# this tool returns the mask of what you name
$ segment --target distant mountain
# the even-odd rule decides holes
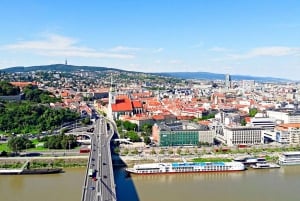
[[[124,70],[122,70],[114,68],[102,67],[84,66],[65,65],[63,64],[53,64],[51,65],[42,65],[38,66],[22,67],[24,66],[18,67],[12,67],[4,69],[0,69],[0,71],[3,71],[9,73],[23,72],[38,71],[51,71],[70,72],[82,70],[89,71],[105,71],[109,70],[118,71],[122,71],[127,72]]]
[[[79,66],[59,64],[54,64],[50,65],[45,65],[25,67],[22,66],[18,67],[12,67],[4,69],[0,69],[0,71],[3,71],[9,73],[21,72],[40,71],[51,71],[70,72],[82,70],[87,71],[107,71],[109,70],[123,72],[134,72],[132,71],[128,71],[115,68],[104,67],[86,66]],[[205,72],[163,72],[161,73],[151,73],[149,74],[158,75],[172,77],[184,79],[194,79],[215,80],[224,80],[225,78],[225,74],[221,74]],[[291,81],[291,80],[279,78],[267,77],[262,77],[242,75],[231,75],[232,80],[251,80],[265,82],[286,82]]]
[[[206,72],[170,72],[166,73],[155,73],[155,74],[164,76],[168,76],[173,77],[185,79],[194,79],[213,80],[224,80],[225,78],[225,74],[212,73]],[[286,82],[291,81],[291,80],[279,78],[267,77],[262,77],[243,75],[231,75],[231,79],[234,80],[251,80],[265,82]]]

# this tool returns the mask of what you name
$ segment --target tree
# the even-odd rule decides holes
[[[180,155],[182,151],[179,147],[176,151],[177,154]]]
[[[46,148],[53,149],[72,149],[76,147],[77,145],[76,137],[73,135],[66,135],[62,134],[57,136],[52,136],[48,137],[45,139],[43,139],[44,143],[44,147]]]
[[[19,87],[16,87],[9,83],[10,82],[5,81],[1,81],[0,84],[0,96],[5,96],[16,95],[20,94],[20,90]]]
[[[249,111],[249,116],[252,117],[253,117],[257,114],[258,110],[255,108],[251,108]]]
[[[90,124],[90,119],[91,118],[87,117],[83,119],[82,118],[81,122],[83,125],[87,125]]]
[[[156,154],[156,151],[152,148],[151,152],[149,153],[152,155]]]
[[[22,136],[23,137],[15,137],[11,138],[8,142],[8,147],[14,152],[18,152],[28,148],[33,148],[34,146],[33,144],[29,139]]]
[[[137,124],[129,122],[130,121],[126,121],[124,122],[123,123],[123,127],[128,131],[133,131],[137,129]]]
[[[164,149],[160,149],[159,154],[163,154],[161,155],[165,154],[165,150]]]
[[[246,125],[246,121],[243,117],[243,119],[241,119],[241,125],[244,126]]]
[[[148,145],[151,143],[151,140],[149,136],[145,136],[144,138],[144,142],[147,146]]]
[[[150,124],[144,124],[141,129],[145,136],[147,136],[151,135],[152,127],[152,125]]]
[[[128,131],[126,134],[130,139],[132,142],[140,142],[141,140],[141,139],[137,133],[133,131]]]

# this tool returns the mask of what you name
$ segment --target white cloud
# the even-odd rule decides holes
[[[36,54],[50,56],[69,56],[91,58],[108,58],[129,59],[134,58],[134,55],[130,54],[119,54],[107,52],[101,52],[94,49],[81,46],[79,46],[77,40],[69,37],[62,36],[54,34],[48,34],[41,40],[23,41],[12,44],[6,45],[1,47],[1,49],[19,51],[30,51]]]
[[[234,54],[228,55],[230,58],[235,59],[247,59],[256,57],[267,56],[277,57],[284,56],[292,56],[299,55],[300,53],[300,48],[296,48],[280,46],[272,46],[270,47],[265,47],[255,48],[244,54]]]

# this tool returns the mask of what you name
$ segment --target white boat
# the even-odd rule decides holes
[[[249,166],[255,165],[257,163],[265,163],[266,161],[266,159],[261,157],[257,158],[258,157],[245,156],[247,157],[235,158],[234,161],[238,162],[242,162],[244,165],[248,167]]]
[[[20,173],[24,170],[20,169],[0,169],[0,175],[5,174],[22,174]]]
[[[279,160],[278,161],[279,165],[300,165],[300,153],[299,151],[297,152],[287,152],[283,153],[279,156]]]
[[[253,165],[250,166],[254,169],[269,169],[276,168],[280,168],[280,165],[273,163],[263,162],[261,163],[257,163]]]
[[[179,163],[160,163],[140,164],[136,165],[135,164],[133,168],[127,168],[126,171],[130,173],[137,174],[154,174],[175,173],[189,173],[196,172],[194,173],[201,172],[222,172],[241,171],[245,170],[245,166],[243,163],[239,162],[181,162],[183,163],[177,162]]]

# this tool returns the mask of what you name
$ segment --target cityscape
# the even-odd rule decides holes
[[[300,50],[296,34],[299,27],[298,2],[291,0],[284,2],[259,1],[247,2],[169,1],[139,2],[134,0],[126,2],[121,1],[103,2],[92,1],[88,4],[76,2],[42,3],[34,0],[26,3],[22,2],[15,6],[10,2],[2,2],[0,22],[5,29],[0,45],[1,58],[0,65],[0,166],[1,196],[5,201],[28,200],[135,201],[170,200],[174,201],[191,200],[246,200],[299,200],[296,187],[300,185],[300,84],[298,75]],[[24,18],[17,13],[9,24],[6,20],[12,10],[25,13]]]

